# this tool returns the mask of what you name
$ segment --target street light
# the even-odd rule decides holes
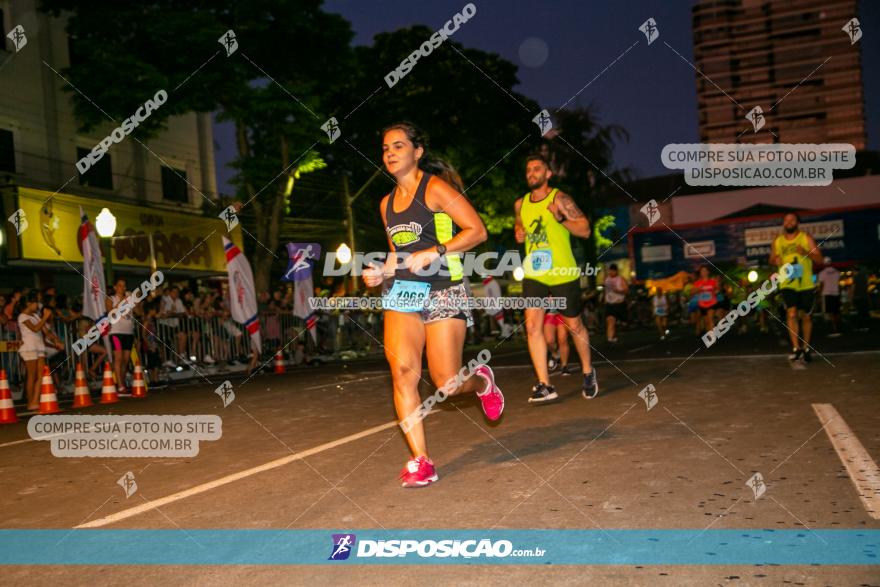
[[[516,267],[513,272],[513,276],[516,281],[522,281],[524,278],[524,271],[522,267]]]
[[[113,236],[117,226],[117,222],[115,217],[105,206],[101,211],[96,218],[95,226],[98,233],[102,238],[108,238]]]
[[[758,277],[758,273],[754,270],[750,270],[747,276],[748,280],[750,283],[754,283],[757,281]]]
[[[112,238],[116,230],[117,224],[115,216],[110,212],[108,208],[104,207],[95,219],[95,227],[99,236],[106,240],[107,244],[107,252],[105,258],[105,263],[107,282],[108,287],[112,287],[113,276],[112,263]]]
[[[346,264],[350,262],[352,257],[352,252],[346,243],[342,243],[338,248],[336,252],[337,258],[342,265]]]

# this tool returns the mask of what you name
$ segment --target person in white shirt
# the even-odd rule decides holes
[[[167,295],[163,296],[161,303],[159,324],[162,328],[162,333],[163,337],[171,334],[170,338],[176,338],[177,344],[177,355],[182,361],[186,361],[186,344],[187,334],[180,327],[180,318],[186,316],[186,310],[182,300],[179,298],[179,288],[175,286],[169,289]],[[176,363],[169,357],[165,362],[165,366],[172,368],[176,367]]]
[[[44,327],[53,314],[50,308],[42,308],[42,316],[38,315],[39,301],[38,292],[33,291],[22,297],[19,303],[20,312],[17,321],[21,335],[21,345],[18,352],[26,367],[25,393],[27,400],[27,410],[32,411],[39,409],[39,395],[40,377],[45,363],[46,349],[43,334]]]
[[[655,318],[655,323],[658,329],[660,336],[660,340],[663,341],[669,333],[668,326],[668,320],[669,306],[667,298],[662,288],[658,286],[652,300],[653,310]]]
[[[124,311],[119,311],[117,320],[111,324],[109,332],[113,356],[114,371],[119,395],[125,397],[130,395],[126,387],[126,378],[130,356],[134,343],[134,307]],[[117,308],[130,294],[126,289],[126,281],[121,278],[114,283],[114,295],[105,300],[107,311]]]
[[[626,295],[629,289],[626,280],[618,274],[618,266],[613,263],[608,266],[607,274],[604,280],[604,294],[606,325],[606,337],[609,343],[616,343],[618,340],[616,336],[616,322],[619,320],[626,320],[627,314],[626,299]]]
[[[825,257],[824,260],[825,267],[820,271],[817,277],[819,284],[820,291],[823,296],[825,314],[831,317],[833,331],[828,337],[835,337],[840,336],[841,332],[840,297],[840,272],[836,268],[832,266],[830,257]]]

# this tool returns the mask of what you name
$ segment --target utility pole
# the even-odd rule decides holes
[[[354,263],[357,248],[355,240],[355,235],[353,209],[353,204],[365,191],[368,186],[383,172],[379,168],[359,189],[352,197],[350,194],[348,175],[343,175],[343,202],[346,215],[346,221],[349,245],[352,251],[352,263]],[[350,275],[349,292],[353,293],[356,287],[356,276]]]
[[[348,234],[348,241],[352,251],[352,264],[354,261],[357,250],[355,239],[353,211],[352,205],[355,199],[351,197],[349,186],[349,179],[347,175],[343,174],[343,190],[344,206],[346,214],[346,223]],[[349,286],[347,290],[349,294],[353,294],[356,288],[356,276],[352,273],[348,276]]]

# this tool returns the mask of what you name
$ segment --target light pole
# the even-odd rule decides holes
[[[96,218],[95,227],[99,236],[107,242],[107,250],[105,266],[108,288],[112,287],[113,272],[112,269],[112,238],[115,232],[117,224],[115,216],[110,212],[108,208],[104,207]]]

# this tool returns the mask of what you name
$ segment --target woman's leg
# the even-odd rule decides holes
[[[425,325],[426,337],[426,349],[428,365],[432,380],[438,388],[446,386],[460,371],[462,364],[462,351],[467,330],[465,321],[457,318],[450,318],[430,323]],[[471,376],[460,385],[446,390],[449,395],[453,395],[471,392],[482,392],[487,386],[486,380],[481,377]]]
[[[425,345],[425,327],[418,313],[410,313],[387,311],[385,315],[384,341],[385,353],[391,371],[394,403],[398,419],[403,422],[409,416],[417,412],[421,402],[418,389],[421,373],[422,351]],[[413,423],[405,433],[406,439],[413,457],[427,456],[426,444],[423,424],[420,420]]]
[[[130,350],[122,350],[114,353],[114,359],[116,363],[116,368],[117,386],[123,389],[126,385],[126,376],[130,359]]]
[[[25,361],[26,368],[25,389],[25,396],[27,400],[27,404],[28,410],[35,410],[39,408],[36,393],[37,369],[38,360]]]
[[[568,343],[568,330],[564,324],[557,324],[556,326],[557,346],[562,366],[567,366],[570,355],[570,347]]]

